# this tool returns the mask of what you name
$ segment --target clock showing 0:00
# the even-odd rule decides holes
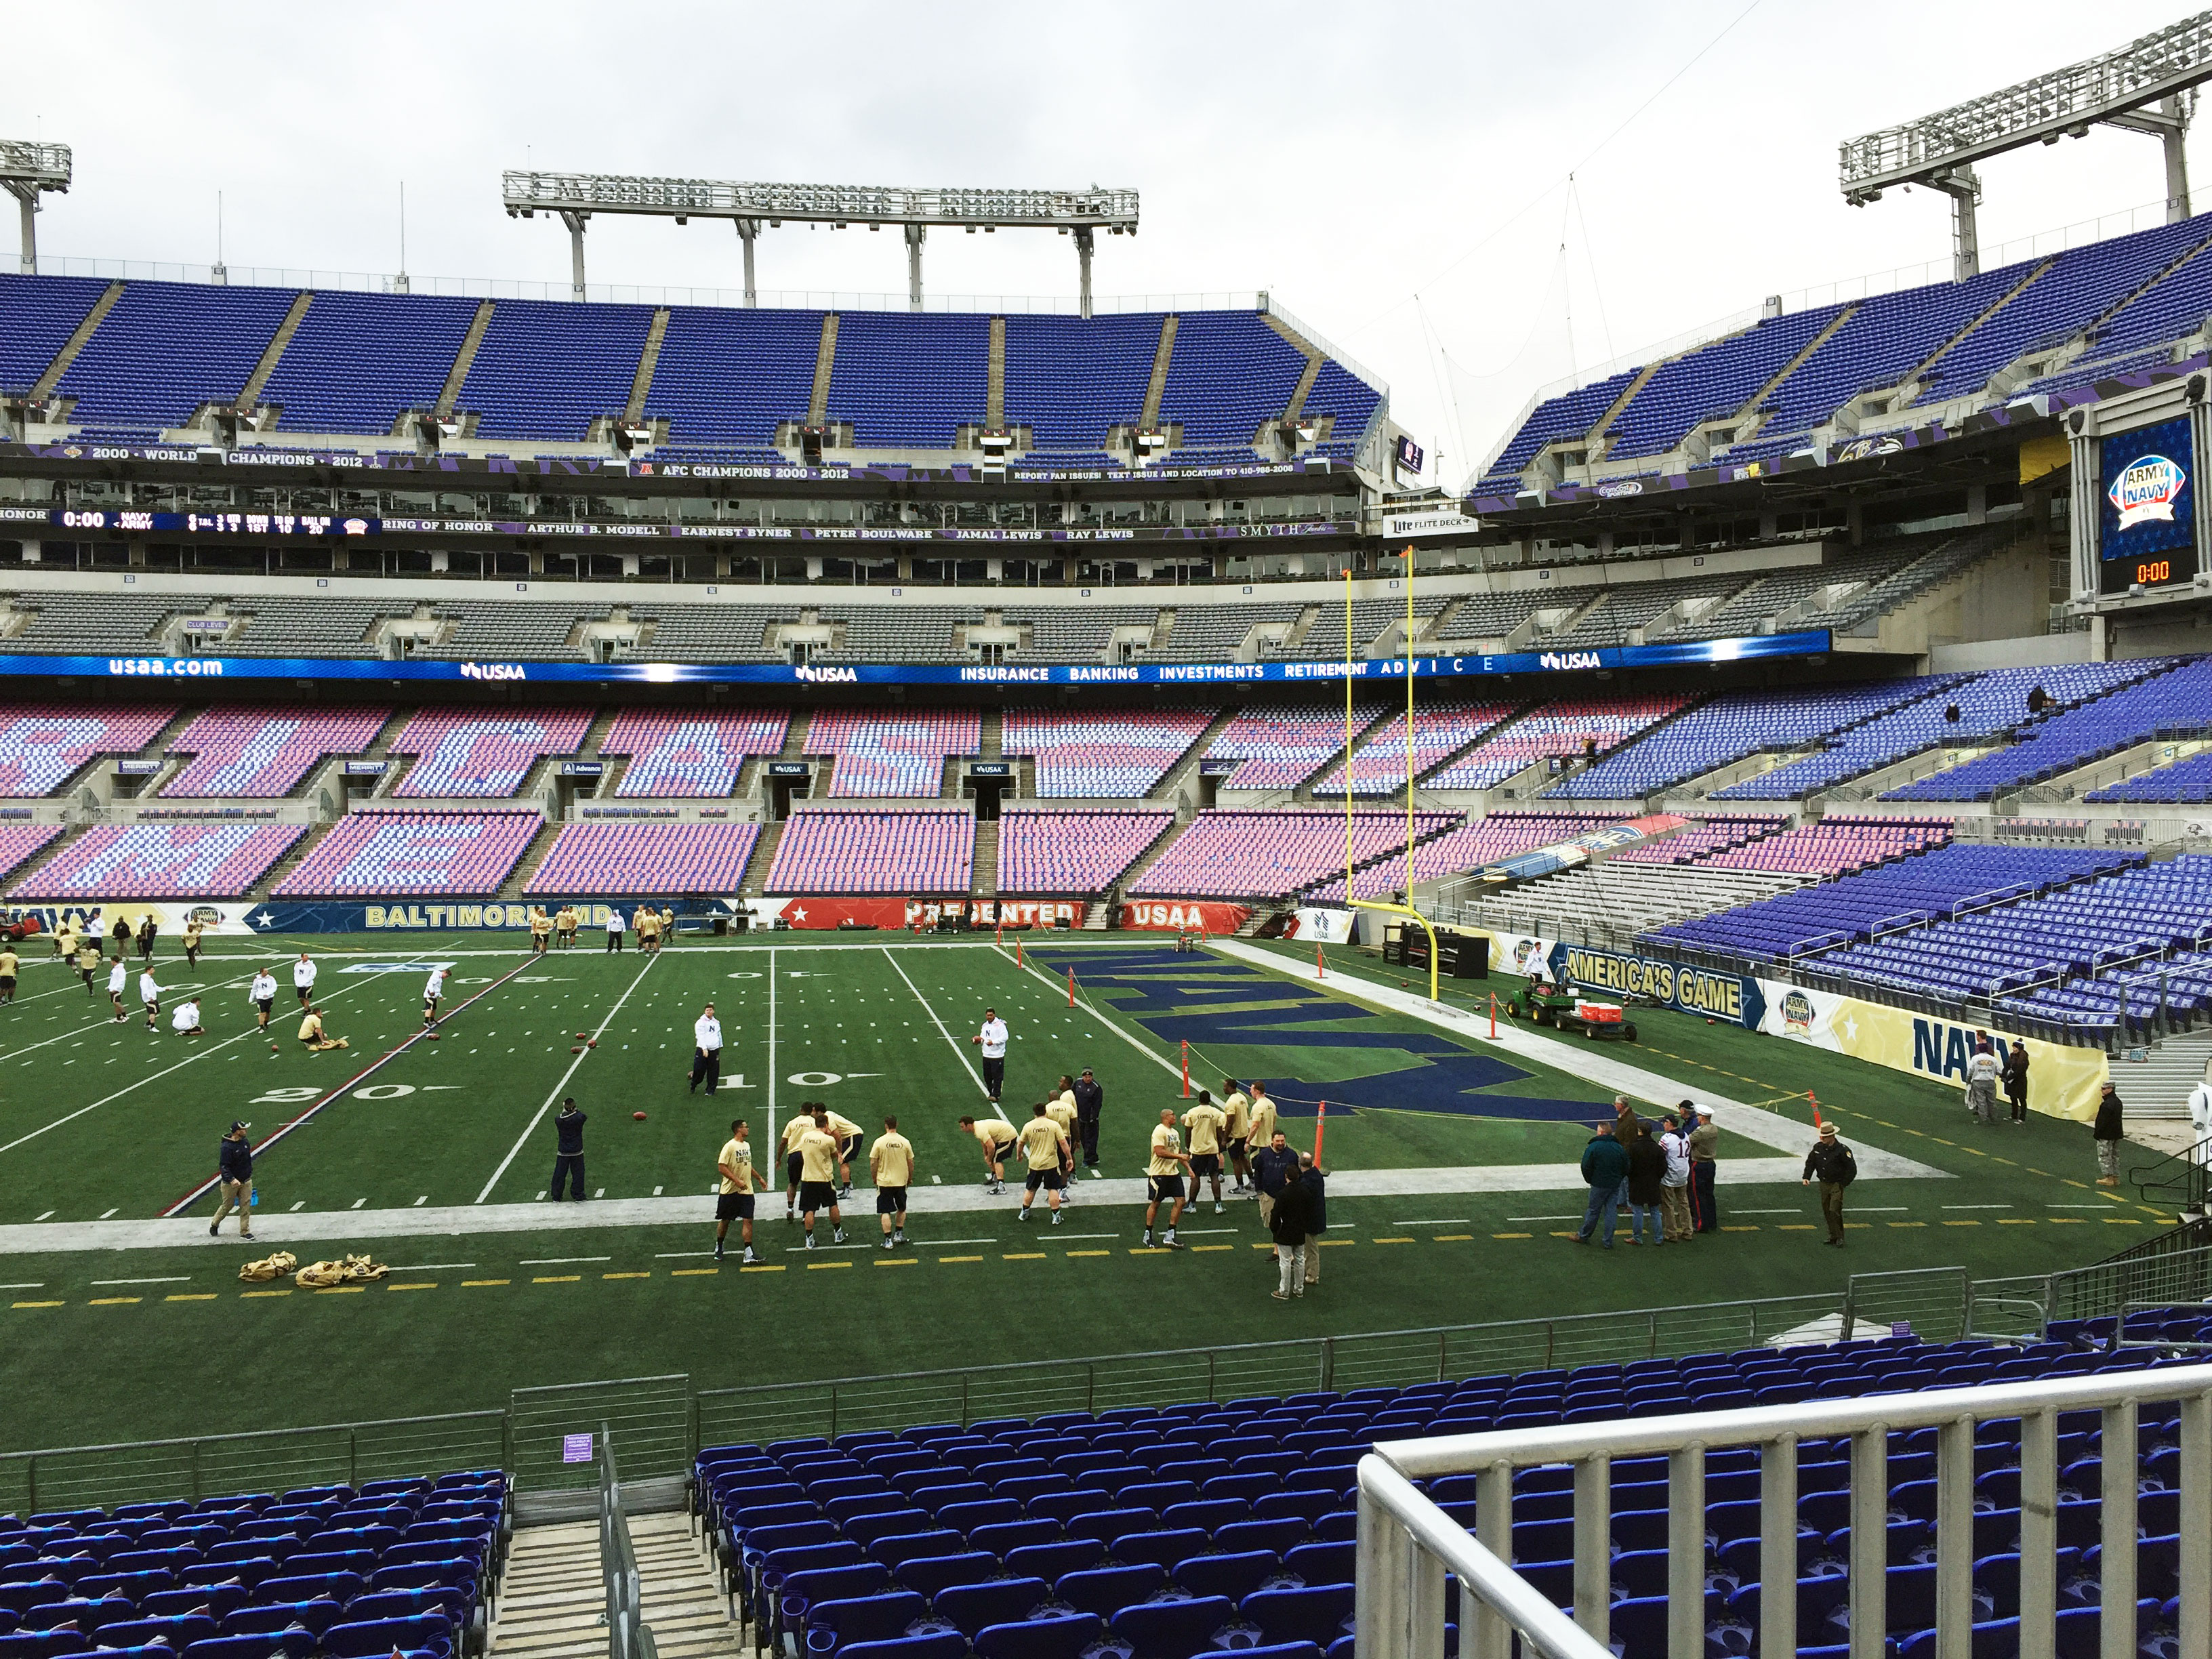
[[[2102,592],[2108,596],[2124,594],[2136,587],[2148,589],[2191,582],[2197,572],[2198,558],[2194,548],[2184,548],[2131,558],[2106,559],[2102,564]]]

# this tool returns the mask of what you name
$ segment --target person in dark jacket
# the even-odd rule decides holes
[[[1097,1142],[1103,1108],[1103,1086],[1097,1082],[1092,1068],[1085,1067],[1073,1086],[1077,1111],[1077,1130],[1085,1168],[1097,1167]]]
[[[252,1199],[252,1150],[247,1137],[248,1123],[236,1121],[219,1143],[217,1189],[220,1202],[209,1231],[210,1237],[217,1236],[222,1221],[234,1207],[239,1214],[239,1237],[250,1241]]]
[[[1270,1295],[1279,1301],[1304,1296],[1304,1270],[1314,1197],[1302,1179],[1288,1180],[1272,1206],[1268,1224],[1275,1244],[1279,1285]]]
[[[580,1202],[586,1197],[583,1139],[583,1130],[587,1119],[572,1097],[564,1098],[562,1108],[554,1121],[556,1131],[556,1158],[548,1195],[554,1201],[560,1201],[564,1178],[569,1182],[571,1198]]]
[[[1613,1122],[1598,1123],[1581,1159],[1581,1172],[1590,1190],[1585,1218],[1576,1236],[1577,1243],[1586,1243],[1602,1225],[1601,1247],[1612,1249],[1618,1205],[1629,1170],[1627,1152],[1616,1137]]]
[[[2030,1059],[2024,1042],[2015,1039],[2008,1048],[2002,1071],[2002,1085],[2010,1103],[2010,1120],[2015,1123],[2026,1122]]]
[[[1325,1173],[1310,1155],[1300,1154],[1301,1182],[1308,1197],[1307,1226],[1309,1237],[1304,1253],[1304,1284],[1310,1287],[1319,1283],[1319,1236],[1327,1229]]]
[[[1819,1182],[1822,1212],[1829,1232],[1826,1245],[1840,1248],[1844,1245],[1844,1193],[1856,1176],[1855,1158],[1850,1148],[1840,1141],[1834,1123],[1822,1122],[1815,1146],[1808,1152],[1800,1185]]]
[[[143,919],[137,935],[137,945],[143,960],[150,963],[153,958],[159,927],[150,911]]]
[[[2118,1146],[2124,1136],[2123,1103],[2110,1079],[2104,1082],[2093,1130],[2099,1170],[2098,1185],[2115,1188],[2118,1184]]]
[[[1650,1224],[1653,1246],[1657,1247],[1664,1243],[1662,1208],[1663,1184],[1668,1165],[1667,1154],[1656,1138],[1637,1120],[1632,1118],[1632,1132],[1626,1147],[1627,1164],[1627,1185],[1632,1227],[1629,1243],[1641,1246],[1647,1218]]]

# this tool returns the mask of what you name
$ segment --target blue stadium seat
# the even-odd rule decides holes
[[[1185,1559],[1172,1569],[1175,1585],[1194,1596],[1223,1595],[1240,1603],[1244,1596],[1259,1589],[1284,1565],[1271,1551],[1256,1550],[1229,1553],[1201,1554]]]
[[[1036,1608],[1048,1601],[1050,1593],[1044,1581],[1033,1577],[994,1580],[946,1588],[932,1599],[932,1610],[973,1640],[988,1625],[1025,1622]]]
[[[1102,1621],[1094,1614],[1077,1613],[989,1626],[977,1634],[974,1645],[977,1659],[1077,1659],[1097,1644],[1103,1632]]]
[[[1136,1604],[1121,1608],[1109,1623],[1113,1637],[1130,1644],[1133,1659],[1187,1659],[1215,1645],[1215,1633],[1236,1617],[1237,1606],[1225,1596],[1215,1595]]]
[[[1109,1619],[1121,1607],[1146,1601],[1164,1589],[1168,1582],[1167,1571],[1155,1565],[1092,1569],[1070,1573],[1054,1583],[1054,1594],[1058,1600],[1075,1608]]]
[[[1266,1643],[1306,1641],[1325,1645],[1337,1638],[1340,1623],[1350,1615],[1352,1607],[1352,1587],[1348,1583],[1292,1589],[1258,1590],[1247,1596],[1237,1609],[1243,1618],[1259,1627]]]

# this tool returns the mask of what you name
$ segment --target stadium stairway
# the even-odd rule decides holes
[[[1375,738],[1403,710],[1395,706],[1386,707],[1376,719],[1357,727],[1350,744],[1340,746],[1290,791],[1284,793],[1281,799],[1306,804],[1314,800],[1313,787],[1316,781],[1328,776],[1337,767],[1347,765],[1348,757]],[[1313,614],[1310,611],[1307,621],[1310,624]]]
[[[975,823],[971,883],[972,890],[977,895],[990,896],[997,892],[1000,833],[1000,826],[998,821],[979,821]]]
[[[739,894],[745,897],[759,897],[764,893],[766,877],[773,866],[776,849],[785,826],[781,822],[763,823],[750,859],[739,883]]]
[[[313,825],[248,890],[249,902],[258,903],[265,902],[278,884],[289,878],[325,836],[345,819],[341,815],[330,821]]]
[[[609,1646],[596,1521],[518,1528],[514,1534],[498,1595],[487,1651],[505,1659],[604,1659]],[[628,1518],[640,1572],[641,1613],[663,1659],[736,1659],[742,1648],[739,1626],[730,1620],[702,1543],[682,1512],[632,1515]]]
[[[542,825],[500,889],[499,896],[504,900],[513,901],[525,898],[527,882],[533,877],[550,853],[562,825],[556,822]]]
[[[1240,712],[1233,707],[1220,709],[1188,749],[1164,774],[1149,798],[1175,807],[1180,815],[1185,809],[1180,796],[1197,775],[1200,761]],[[1194,800],[1188,804],[1194,811],[1197,803]]]

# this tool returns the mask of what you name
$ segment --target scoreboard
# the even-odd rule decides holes
[[[2100,436],[2098,472],[2098,592],[2102,598],[2193,583],[2202,562],[2197,532],[2197,457],[2191,416],[2185,416]]]

